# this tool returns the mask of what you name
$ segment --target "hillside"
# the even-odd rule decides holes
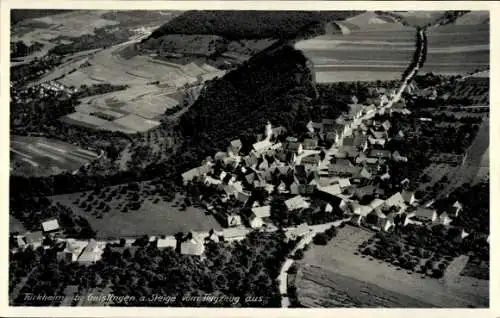
[[[394,17],[390,15],[382,13],[372,12],[365,12],[358,15],[348,18],[343,21],[337,21],[336,23],[343,30],[347,29],[349,34],[350,32],[363,31],[373,31],[386,30],[393,31],[411,28],[402,24]]]
[[[474,25],[485,24],[489,24],[489,11],[471,11],[456,19],[455,22],[456,25]]]
[[[338,20],[342,20],[360,13],[355,11],[311,11],[307,12],[303,11],[188,11],[162,26],[151,34],[151,38],[158,38],[166,34],[199,34],[218,35],[229,39],[258,38],[294,38],[305,33],[311,28],[322,27],[326,22]],[[238,24],[237,28],[233,27]]]
[[[197,101],[182,117],[180,121],[180,128],[186,140],[181,156],[186,164],[196,165],[204,156],[211,155],[219,149],[223,149],[231,139],[243,133],[259,132],[268,120],[275,125],[282,125],[288,128],[294,127],[296,117],[300,111],[299,104],[305,106],[309,104],[309,100],[314,96],[313,80],[306,58],[299,52],[288,46],[284,46],[273,51],[257,55],[239,68],[229,73],[221,79],[211,83],[202,93]]]
[[[22,21],[30,19],[39,18],[52,15],[70,12],[74,10],[65,10],[51,9],[39,10],[41,9],[33,10],[27,10],[17,9],[15,10],[11,10],[11,23],[14,25]]]

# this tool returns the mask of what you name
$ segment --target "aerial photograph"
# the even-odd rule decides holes
[[[225,11],[14,9],[10,10],[10,49],[9,306],[52,307],[110,306],[115,307],[347,308],[490,308],[490,212],[489,147],[490,11]]]

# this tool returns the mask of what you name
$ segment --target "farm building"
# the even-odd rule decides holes
[[[88,244],[83,250],[77,261],[79,263],[82,265],[90,265],[96,262],[101,259],[102,252],[103,251],[99,249],[97,242],[93,239],[91,239]]]
[[[175,249],[177,246],[177,240],[175,237],[171,236],[166,236],[162,238],[157,238],[156,242],[157,248],[161,249],[164,248],[171,247]]]
[[[285,201],[285,204],[288,210],[291,211],[295,210],[308,208],[310,205],[302,196],[298,195],[294,197]]]
[[[203,241],[198,235],[192,233],[192,232],[187,234],[186,241],[182,242],[180,246],[180,253],[184,255],[189,255],[202,256],[205,250],[204,242]]]
[[[52,233],[57,231],[60,229],[59,224],[57,219],[52,219],[42,223],[42,228],[45,233]]]

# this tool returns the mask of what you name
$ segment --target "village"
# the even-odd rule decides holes
[[[390,162],[397,162],[411,165],[404,153],[385,149],[385,145],[393,138],[404,138],[403,132],[392,132],[390,119],[393,112],[410,113],[396,95],[394,91],[388,91],[377,100],[379,106],[357,104],[357,98],[353,96],[349,112],[336,119],[324,119],[320,122],[309,122],[301,135],[297,136],[288,133],[284,127],[273,127],[272,122],[266,124],[256,143],[246,145],[239,139],[232,140],[226,150],[206,159],[201,165],[182,174],[182,181],[187,189],[194,186],[203,187],[203,194],[191,199],[202,206],[220,222],[223,227],[222,231],[192,232],[182,235],[156,236],[115,240],[83,240],[65,238],[56,218],[41,224],[42,230],[13,236],[16,248],[34,247],[56,248],[58,260],[88,265],[99,260],[107,244],[120,247],[137,245],[140,240],[155,244],[159,248],[171,247],[183,254],[203,257],[206,242],[211,242],[243,240],[248,233],[255,230],[274,231],[283,228],[288,240],[296,240],[306,237],[310,243],[314,235],[345,222],[377,231],[389,232],[396,226],[415,224],[424,226],[439,224],[447,226],[458,216],[463,206],[457,201],[445,211],[438,211],[432,207],[432,203],[421,203],[410,186],[410,180],[404,178],[392,192],[379,186],[383,182],[391,179]],[[278,224],[272,216],[273,205],[278,197],[285,204],[277,207],[295,220],[294,224]],[[307,210],[312,214],[308,221],[300,214]],[[469,234],[462,228],[462,239]]]

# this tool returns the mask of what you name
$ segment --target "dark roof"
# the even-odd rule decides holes
[[[307,182],[307,173],[304,165],[296,165],[295,168],[295,176],[298,180],[299,182],[303,183]]]
[[[310,138],[306,138],[305,140],[304,138],[303,145],[305,147],[316,147],[318,143],[317,139]]]
[[[240,139],[236,139],[236,140],[231,141],[231,147],[236,148],[241,148],[242,144]]]
[[[391,156],[391,152],[388,150],[374,149],[370,151],[370,157],[385,158],[390,158]]]
[[[343,146],[354,146],[354,144],[355,138],[353,137],[345,137],[343,140]]]
[[[415,216],[421,218],[423,218],[432,219],[433,214],[437,211],[433,209],[422,208],[424,207],[418,207],[415,212]]]
[[[299,148],[300,143],[298,142],[287,142],[285,146],[285,149],[291,151],[297,151]]]
[[[361,135],[357,135],[354,139],[354,146],[358,147],[362,146],[363,143],[367,141],[367,136],[362,134]]]
[[[320,156],[318,155],[309,155],[311,156],[307,156],[301,159],[301,163],[304,164],[304,163],[309,164],[318,164],[320,161]]]

